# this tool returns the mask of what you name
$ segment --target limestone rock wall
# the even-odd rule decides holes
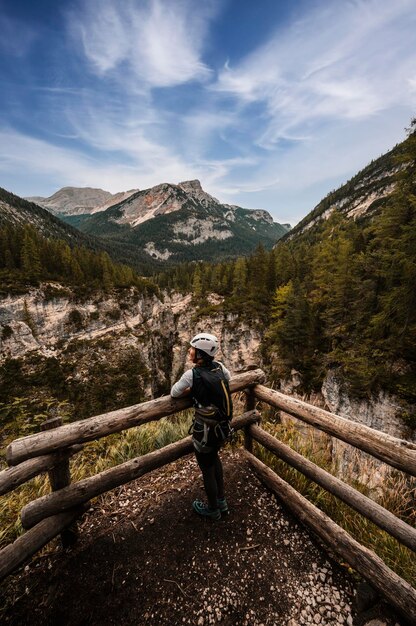
[[[0,300],[0,364],[9,359],[23,359],[37,355],[44,358],[53,357],[59,359],[69,350],[75,351],[82,346],[83,362],[88,362],[88,349],[92,355],[101,349],[104,363],[106,358],[111,359],[115,353],[130,349],[138,350],[150,374],[145,393],[150,397],[167,392],[170,386],[190,364],[186,358],[190,337],[203,330],[217,335],[221,343],[221,353],[217,356],[224,361],[233,373],[259,363],[258,350],[262,338],[257,328],[242,324],[233,316],[219,314],[209,319],[194,319],[196,312],[190,295],[184,296],[176,294],[162,298],[145,298],[133,290],[111,297],[100,295],[76,301],[70,290],[49,284],[24,295],[9,296]],[[86,372],[80,371],[79,377]]]
[[[117,373],[117,368],[123,367],[127,378],[131,375],[135,380],[121,382],[127,387],[141,386],[144,400],[168,393],[171,386],[191,364],[187,359],[189,340],[196,333],[206,331],[218,336],[221,346],[219,357],[233,373],[255,366],[263,367],[259,347],[263,336],[258,326],[241,321],[236,316],[219,312],[210,318],[198,317],[190,295],[174,294],[170,296],[145,298],[133,289],[111,297],[99,295],[77,301],[71,291],[58,285],[47,284],[24,295],[10,296],[0,300],[0,365],[11,359],[30,362],[32,370],[42,359],[65,364],[62,375],[68,385],[85,382],[86,387],[92,371]],[[301,381],[298,372],[293,372],[290,380],[281,381],[281,392],[296,396],[348,419],[361,423],[403,439],[416,440],[415,432],[410,430],[400,416],[403,407],[398,399],[386,393],[380,393],[370,399],[358,399],[350,397],[337,372],[329,371],[319,393],[306,397],[299,393]],[[390,469],[384,464],[340,441],[310,427],[299,420],[283,414],[282,419],[296,426],[306,439],[313,437],[331,455],[334,473],[345,478],[359,476],[371,490],[383,482]],[[220,300],[218,296],[211,296],[211,304],[218,304]],[[112,393],[117,394],[117,384]],[[139,368],[135,360],[142,364]]]

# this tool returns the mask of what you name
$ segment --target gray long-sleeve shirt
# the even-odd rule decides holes
[[[170,393],[172,397],[177,398],[181,396],[187,388],[192,388],[193,382],[193,373],[192,369],[188,369],[190,370],[185,371],[179,380],[173,385]],[[228,382],[231,377],[229,370],[220,362],[215,361],[220,365],[225,377]]]

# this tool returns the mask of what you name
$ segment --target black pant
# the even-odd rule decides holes
[[[217,498],[224,499],[224,491],[223,470],[221,461],[218,454],[219,448],[215,448],[213,451],[206,453],[202,453],[195,450],[195,455],[199,466],[201,470],[206,494],[208,499],[208,504],[211,509],[218,509]]]

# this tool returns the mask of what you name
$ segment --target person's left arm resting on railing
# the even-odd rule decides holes
[[[185,372],[177,382],[173,385],[171,390],[170,395],[174,398],[184,397],[190,395],[193,382],[193,376],[192,369],[190,369]]]

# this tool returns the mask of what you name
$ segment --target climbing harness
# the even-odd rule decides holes
[[[213,417],[219,413],[217,407],[211,405],[207,407],[197,407],[195,410],[195,416],[188,433],[192,435],[192,439],[194,447],[199,453],[207,453],[212,451],[219,446],[218,444],[222,445],[226,442],[231,440],[235,430],[230,425],[229,420],[218,420]],[[216,441],[216,445],[208,445],[210,431],[213,432]]]

